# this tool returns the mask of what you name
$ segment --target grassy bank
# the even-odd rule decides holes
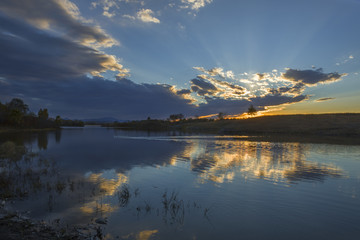
[[[122,123],[107,124],[106,127],[120,127],[125,129],[144,130],[179,130],[194,133],[229,134],[230,135],[250,135],[254,136],[258,135],[279,136],[284,135],[313,136],[355,137],[360,136],[360,114],[350,114],[319,114],[297,115],[285,115],[267,116],[244,119],[224,119],[220,120],[188,119],[174,122],[159,120],[151,120],[137,121]]]
[[[212,122],[205,122],[188,124],[184,123],[183,128],[188,131],[208,132],[222,134],[260,135],[258,134],[267,135],[280,135],[284,134],[299,135],[333,136],[341,136],[348,137],[360,136],[360,114],[315,114],[313,115],[286,115],[268,116],[245,119],[233,120],[220,120]]]

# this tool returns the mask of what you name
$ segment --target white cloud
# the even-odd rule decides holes
[[[113,11],[113,13],[107,12],[109,11],[104,11],[103,14],[103,16],[105,16],[109,18],[111,18],[115,16],[116,15]]]
[[[178,23],[178,28],[182,31],[186,30],[186,27],[180,23]]]
[[[212,0],[181,0],[182,3],[186,5],[180,6],[183,8],[191,8],[193,10],[198,10],[203,7],[204,7],[208,4],[212,3]]]
[[[235,79],[235,75],[234,75],[233,71],[229,70],[230,71],[226,71],[225,74],[226,77],[231,79]]]
[[[0,11],[6,12],[8,14],[23,20],[38,28],[46,30],[50,30],[53,32],[57,32],[62,35],[65,35],[69,38],[75,41],[91,47],[110,47],[114,45],[119,45],[119,43],[98,26],[90,26],[91,21],[87,20],[82,17],[78,8],[75,4],[67,0],[34,0],[30,1],[24,0],[18,0],[16,1],[0,1]]]
[[[160,23],[160,20],[153,16],[151,16],[155,13],[150,9],[140,9],[137,13],[137,18],[142,21],[145,22]]]
[[[126,14],[122,16],[125,18],[127,18],[133,20],[137,19],[133,16]]]
[[[114,8],[119,9],[119,7],[118,3],[114,0],[101,0],[97,2],[92,2],[91,5],[94,9],[95,8],[101,5],[103,10],[103,11],[102,15],[107,17],[110,18],[114,17],[117,14],[113,11],[110,12],[111,9]]]
[[[80,18],[80,12],[77,6],[73,3],[68,0],[58,0],[59,5],[61,5],[68,13],[69,14],[73,17],[76,18]]]

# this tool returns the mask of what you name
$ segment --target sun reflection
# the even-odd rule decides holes
[[[190,160],[191,170],[198,173],[200,183],[211,182],[218,183],[231,182],[238,175],[247,179],[252,178],[265,179],[274,183],[281,182],[293,182],[306,180],[309,181],[321,181],[327,177],[341,177],[343,174],[339,168],[330,164],[323,164],[314,162],[307,160],[308,145],[297,143],[281,143],[261,142],[239,141],[215,140],[217,141],[194,141],[189,144],[183,153],[181,157]]]

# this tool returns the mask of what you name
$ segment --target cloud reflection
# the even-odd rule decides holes
[[[107,214],[116,211],[118,208],[118,206],[114,206],[109,203],[106,203],[105,197],[110,197],[114,196],[119,188],[124,184],[128,182],[128,177],[122,173],[118,173],[114,169],[110,170],[105,170],[100,173],[94,173],[90,172],[85,175],[85,180],[97,187],[93,189],[95,197],[90,201],[85,203],[80,208],[80,212],[87,214],[92,214],[98,212],[103,214]]]
[[[211,182],[217,183],[232,182],[236,176],[248,179],[265,179],[274,183],[282,182],[287,183],[294,183],[298,181],[322,181],[329,177],[339,177],[343,176],[343,171],[334,165],[319,163],[308,160],[307,154],[309,146],[298,143],[281,143],[259,142],[218,140],[212,141],[199,141],[193,140],[182,154],[181,158],[190,160],[191,170],[198,173],[200,183]]]

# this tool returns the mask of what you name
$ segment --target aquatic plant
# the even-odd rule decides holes
[[[131,196],[129,188],[127,185],[123,185],[121,189],[117,192],[118,202],[119,202],[119,206],[122,207],[126,206],[129,202]]]

